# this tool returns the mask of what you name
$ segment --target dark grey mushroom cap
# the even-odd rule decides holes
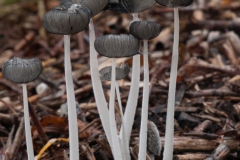
[[[102,11],[107,4],[108,4],[109,0],[73,0],[73,4],[74,3],[78,4],[87,9],[91,11],[91,17],[95,16],[96,15]]]
[[[48,32],[56,34],[66,35],[70,35],[75,34],[83,30],[87,27],[90,20],[89,10],[86,9],[76,4],[72,4],[69,8],[65,8],[67,7],[63,5],[62,6],[56,7],[52,10],[47,12],[44,16],[42,21],[43,25]]]
[[[137,54],[139,54],[140,42],[139,40],[131,35],[122,34],[120,35],[107,35],[99,37],[95,40],[94,45],[94,46],[96,50],[99,54],[107,57],[112,58],[128,57],[133,56]]]
[[[29,59],[23,59],[15,57],[14,58],[4,63],[2,67],[2,73],[5,78],[13,82],[20,83],[26,83],[30,82],[34,80],[41,74],[42,70],[42,65],[41,61],[35,58]]]
[[[129,72],[130,72],[130,68],[129,65],[123,63],[119,66],[121,67],[116,67],[116,80],[120,80],[123,79],[128,76]],[[99,71],[100,77],[100,79],[104,81],[111,81],[111,76],[112,66],[108,66],[103,68]]]
[[[191,5],[191,3],[194,1],[192,0],[156,0],[157,3],[163,6],[168,7],[174,8],[177,7],[185,7]]]
[[[153,22],[141,21],[133,21],[130,25],[130,34],[139,39],[144,40],[149,40],[155,38],[160,34],[161,30],[161,26],[157,23]]]
[[[161,143],[159,135],[159,132],[156,126],[153,122],[149,121],[148,122],[147,129],[148,127],[147,134],[147,149],[149,153],[156,155],[160,155],[161,151]]]
[[[109,3],[105,9],[106,9],[118,12],[134,13],[138,13],[141,12],[150,8],[156,3],[155,0],[119,0],[118,4],[117,2],[109,2]]]

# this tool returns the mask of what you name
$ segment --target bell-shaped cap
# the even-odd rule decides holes
[[[153,22],[141,21],[133,21],[130,25],[130,34],[137,38],[141,40],[149,40],[155,38],[160,34],[161,30],[161,26],[157,23]]]
[[[102,11],[106,6],[108,4],[109,0],[73,0],[73,4],[74,3],[78,4],[87,9],[91,11],[91,17],[95,16],[96,15]]]
[[[123,79],[128,76],[128,75],[130,71],[130,69],[129,65],[128,65],[124,63],[123,63],[119,66],[121,67],[117,67],[115,68],[116,70],[116,80],[120,80]],[[108,66],[103,68],[99,71],[100,77],[100,79],[104,81],[111,81],[111,76],[112,66]]]
[[[147,128],[147,149],[149,153],[156,155],[160,155],[161,151],[161,143],[158,129],[154,123],[150,121],[148,121]]]
[[[117,2],[109,2],[106,8],[104,9],[107,9],[118,12],[133,13],[137,13],[141,12],[150,8],[156,3],[155,0],[119,0],[118,4]]]
[[[14,58],[4,63],[2,67],[2,73],[5,78],[13,82],[20,83],[26,83],[30,82],[34,80],[41,74],[42,70],[42,65],[41,61],[35,58],[27,59],[23,59],[15,57]]]
[[[104,56],[107,57],[112,58],[129,57],[139,54],[140,42],[139,40],[131,35],[122,34],[120,35],[107,35],[96,38],[95,43],[94,41],[94,46],[96,50],[99,54]]]
[[[174,8],[177,7],[185,7],[191,5],[191,3],[194,1],[192,0],[156,0],[157,3],[163,6],[168,7]]]
[[[86,9],[77,4],[73,4],[68,8],[64,5],[58,6],[60,7],[55,7],[53,10],[49,11],[44,15],[43,20],[42,22],[44,27],[48,32],[56,34],[66,35],[70,35],[75,34],[83,30],[87,27],[90,20],[89,10]]]

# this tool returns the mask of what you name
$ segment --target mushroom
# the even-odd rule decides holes
[[[149,74],[148,55],[148,40],[155,38],[160,34],[161,30],[161,26],[157,23],[153,22],[141,21],[135,21],[130,24],[130,33],[135,37],[141,40],[143,40],[144,45],[143,48],[144,68],[144,77],[143,94],[141,118],[140,138],[139,153],[138,158],[139,156],[139,160],[145,160],[146,154],[147,133],[148,110],[149,94]]]
[[[96,50],[99,54],[104,56],[106,57],[113,58],[128,57],[136,55],[138,53],[140,46],[140,41],[136,38],[131,35],[122,34],[120,35],[107,35],[99,37],[96,39],[94,45]]]
[[[23,95],[24,115],[25,129],[26,139],[27,151],[28,159],[34,160],[34,155],[32,143],[31,129],[30,127],[29,112],[27,91],[27,87],[26,83],[30,82],[34,80],[41,74],[42,70],[42,65],[41,61],[35,58],[29,59],[23,59],[15,57],[14,58],[4,63],[2,67],[2,73],[5,78],[13,82],[22,84],[23,91]]]
[[[127,64],[123,63],[119,66],[121,67],[116,67],[116,76],[115,84],[117,97],[118,103],[120,109],[120,113],[122,122],[122,128],[124,134],[125,132],[125,124],[123,122],[123,112],[121,100],[120,95],[119,86],[117,82],[116,81],[119,80],[123,79],[128,76],[129,72],[130,72],[130,68]],[[104,81],[111,81],[112,70],[112,66],[108,66],[103,68],[99,71],[100,75],[100,79]],[[122,146],[123,154],[125,154],[125,159],[128,160],[126,159],[130,160],[130,156],[127,151],[129,149],[124,147],[129,145],[124,144],[126,143],[126,136],[124,136],[122,140],[120,142]]]
[[[87,26],[89,22],[90,11],[85,8],[84,8],[77,4],[66,5],[66,3],[62,4],[61,2],[61,5],[49,11],[44,15],[42,23],[46,30],[51,33],[55,34],[66,35],[70,35],[75,34],[85,29]]]
[[[121,67],[117,67],[115,68],[116,70],[116,80],[120,80],[123,79],[128,76],[129,72],[130,72],[130,68],[129,65],[128,65],[124,63],[123,63],[119,66]],[[99,71],[100,75],[100,79],[104,81],[111,81],[111,74],[112,66],[108,66],[103,68]]]
[[[154,155],[158,155],[158,157],[161,153],[161,142],[158,129],[154,123],[150,121],[148,121],[147,126],[147,148],[148,154],[151,158],[151,160],[155,160]]]
[[[138,54],[133,57],[132,68],[132,78],[130,90],[127,103],[126,108],[124,115],[124,121],[126,129],[126,133],[127,145],[129,142],[132,128],[134,119],[134,115],[136,111],[137,106],[139,89],[140,77],[140,55]],[[133,21],[139,20],[138,19],[138,13],[150,8],[151,7],[156,3],[155,0],[150,0],[146,1],[142,0],[120,0],[117,2],[113,0],[108,5],[105,9],[107,9],[118,12],[133,13]],[[123,139],[124,137],[122,130],[120,132],[120,138]],[[128,146],[123,147],[128,149]]]
[[[173,148],[174,128],[174,114],[176,85],[177,72],[178,64],[178,57],[179,37],[179,20],[178,7],[184,6],[183,7],[190,5],[193,1],[194,0],[156,0],[157,3],[164,6],[174,8],[174,36],[173,49],[171,66],[170,77],[169,89],[168,96],[167,113],[166,126],[166,130],[165,134],[166,136],[166,140],[164,144],[164,151],[163,160],[166,160],[173,159]]]
[[[65,51],[64,57],[65,75],[67,95],[68,110],[69,126],[69,132],[70,154],[70,160],[75,160],[79,159],[79,155],[78,134],[78,128],[77,121],[76,108],[71,106],[75,106],[75,97],[73,85],[72,72],[71,68],[70,49],[70,35],[75,34],[81,31],[86,28],[89,22],[91,11],[77,4],[73,4],[71,0],[61,0],[59,7],[56,7],[52,10],[46,13],[43,18],[43,25],[47,31],[55,34],[59,34],[64,35],[64,53]]]
[[[99,37],[95,40],[94,45],[97,52],[101,55],[112,58],[112,68],[115,68],[115,58],[124,57],[128,57],[137,54],[140,46],[140,43],[138,39],[130,35],[126,35],[122,34],[123,35],[110,35]],[[122,159],[121,150],[116,129],[116,125],[114,109],[115,85],[116,74],[115,76],[116,69],[112,69],[111,78],[111,89],[110,94],[109,109],[110,131],[111,129],[112,142],[113,154],[115,159]],[[123,141],[123,149],[124,155],[126,159],[130,159],[129,150],[127,146],[127,142],[122,139]],[[122,133],[124,136],[126,139],[125,133]]]
[[[92,18],[90,18],[89,29],[89,36],[90,56],[90,68],[93,91],[98,110],[101,121],[107,138],[109,142],[110,146],[112,146],[110,128],[109,119],[109,115],[107,114],[108,115],[105,114],[108,109],[106,100],[104,94],[99,75],[98,70],[98,66],[97,53],[94,47],[95,35],[94,25],[93,22]],[[95,16],[97,14],[102,11],[102,9],[106,6],[109,1],[110,0],[97,0],[99,1],[93,0],[73,0],[73,2],[78,4],[84,7],[89,9],[91,12],[91,17]]]

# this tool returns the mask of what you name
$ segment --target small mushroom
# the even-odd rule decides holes
[[[139,153],[139,159],[145,159],[142,157],[146,157],[146,136],[148,116],[147,111],[148,113],[149,97],[149,74],[148,55],[148,40],[152,39],[156,37],[160,34],[161,30],[161,26],[158,24],[154,22],[140,21],[133,21],[130,25],[130,33],[135,37],[141,40],[144,40],[143,46],[144,72],[144,76],[143,95],[142,105],[141,122],[140,136]]]
[[[96,50],[99,54],[107,57],[112,58],[128,57],[133,56],[139,53],[140,43],[140,41],[136,38],[131,35],[122,34],[120,35],[109,35],[98,37],[95,41],[94,46]]]
[[[2,73],[5,78],[13,82],[20,83],[22,83],[23,92],[23,96],[24,116],[25,129],[26,139],[27,151],[28,159],[34,160],[34,155],[32,141],[31,129],[30,125],[29,114],[28,100],[26,83],[27,83],[34,80],[39,76],[42,71],[42,62],[35,58],[29,59],[23,59],[15,57],[14,58],[4,63],[2,67]]]
[[[116,67],[116,80],[120,80],[126,78],[130,71],[130,69],[129,65],[128,65],[124,63],[123,63],[119,66],[121,67]],[[106,81],[111,81],[111,74],[112,66],[108,66],[103,68],[99,71],[100,75],[100,79]]]
[[[75,108],[76,107],[78,117],[81,121],[86,122],[85,114],[83,113],[81,107],[80,109],[79,104],[77,101],[75,102],[76,104]],[[67,107],[68,104],[67,103],[63,103],[60,107],[60,108],[59,112],[60,110],[60,116],[63,117],[67,117],[68,115],[68,105]]]
[[[44,15],[42,23],[46,30],[51,33],[63,35],[70,35],[75,34],[85,29],[87,26],[89,22],[90,18],[90,12],[89,10],[84,8],[77,4],[73,4],[69,2],[66,2],[59,6],[60,7],[55,7],[53,10],[49,11]]]
[[[148,121],[147,128],[147,151],[150,153],[148,154],[157,155],[159,156],[161,153],[161,143],[158,129],[154,123],[150,121]]]
[[[2,67],[2,73],[5,78],[13,82],[18,83],[27,83],[32,81],[36,79],[41,74],[42,70],[42,65],[41,61],[35,58],[29,59],[23,59],[15,57],[14,58],[4,63]]]
[[[156,3],[155,0],[140,0],[142,1],[138,0],[119,0],[119,2],[109,2],[109,3],[105,9],[106,9],[118,12],[131,13],[138,13],[148,9],[154,5]]]
[[[155,38],[159,35],[161,31],[161,27],[158,23],[145,21],[133,21],[130,25],[129,30],[131,35],[132,35],[137,38],[141,40],[149,40]]]

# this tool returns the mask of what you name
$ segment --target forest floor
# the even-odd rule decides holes
[[[180,39],[179,52],[180,56],[177,82],[174,132],[174,159],[185,160],[217,159],[240,160],[240,30],[240,0],[211,0],[202,5],[196,0],[190,7],[180,9]],[[59,108],[66,103],[66,94],[63,63],[64,55],[63,36],[46,33],[42,25],[41,20],[45,12],[60,4],[58,0],[46,1],[40,0],[36,2],[21,2],[8,4],[0,6],[0,67],[5,62],[13,57],[30,58],[34,57],[40,59],[43,65],[43,71],[39,78],[27,84],[30,107],[34,109],[51,145],[41,156],[40,160],[67,159],[69,151],[68,139],[68,126],[67,113]],[[81,160],[104,160],[113,159],[110,148],[105,138],[92,89],[89,61],[89,43],[88,28],[80,33],[71,36],[71,55],[74,85],[78,111],[78,123]],[[162,25],[162,30],[159,36],[149,42],[150,95],[148,116],[150,121],[154,122],[158,127],[163,147],[165,133],[167,100],[173,39],[173,9],[166,8],[156,5],[148,10],[140,13],[140,19],[157,22]],[[21,98],[22,92],[21,85],[5,80],[0,71],[0,160],[26,160],[26,147],[23,123],[23,106]],[[104,11],[93,18],[97,37],[107,34],[129,34],[128,28],[133,15],[116,13],[109,11]],[[136,114],[130,143],[132,159],[136,159],[141,116],[142,90],[142,83],[141,83]],[[128,77],[119,81],[122,102],[124,109],[127,102],[131,79],[131,72]],[[45,145],[39,136],[34,124],[32,130],[35,155],[38,155]],[[111,65],[111,59],[99,55],[99,69]],[[132,57],[116,59],[117,65],[124,63],[132,65]],[[109,100],[110,82],[102,82],[107,101]],[[120,110],[116,106],[116,117],[117,127],[120,128],[121,124]],[[154,157],[158,160],[162,159],[162,155]],[[141,69],[141,81],[143,80],[143,69]]]

